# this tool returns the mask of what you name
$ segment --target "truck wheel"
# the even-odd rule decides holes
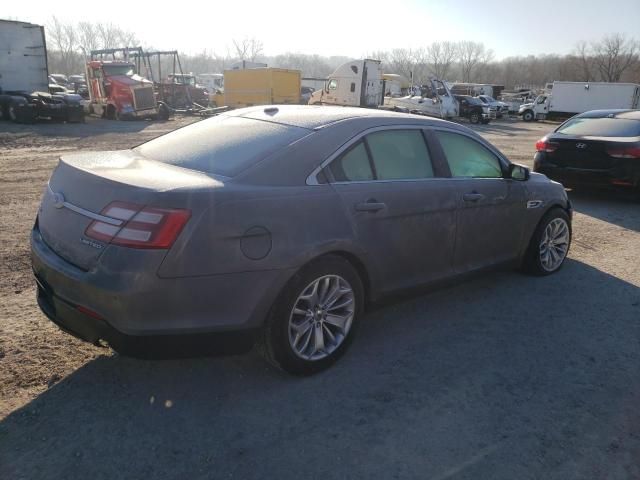
[[[480,121],[480,115],[477,113],[475,112],[470,114],[469,119],[470,123],[474,124],[478,124]]]
[[[18,123],[30,124],[35,122],[35,112],[28,104],[16,101],[13,101],[9,106],[9,117],[13,122]]]
[[[112,105],[108,105],[106,109],[105,118],[111,120],[115,120],[118,118],[116,110],[114,106]]]
[[[532,111],[530,110],[528,110],[523,113],[522,117],[525,122],[530,122],[534,120],[534,115]]]
[[[159,103],[158,106],[158,113],[157,118],[160,120],[165,121],[169,119],[170,115],[170,111],[167,105],[163,103]]]

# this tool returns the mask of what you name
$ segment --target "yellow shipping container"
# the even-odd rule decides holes
[[[224,70],[224,89],[225,105],[234,108],[257,105],[278,104],[300,104],[301,72],[298,70],[293,70],[273,68],[254,68],[239,70]]]

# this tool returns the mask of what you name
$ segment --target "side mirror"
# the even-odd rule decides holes
[[[530,175],[530,171],[527,167],[515,164],[509,164],[509,178],[518,181],[525,181],[529,179]]]

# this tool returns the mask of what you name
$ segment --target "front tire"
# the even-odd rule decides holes
[[[349,262],[341,257],[333,255],[328,255],[320,258],[307,265],[292,277],[276,301],[263,330],[262,349],[267,360],[274,365],[290,373],[300,375],[309,375],[326,369],[342,356],[353,340],[364,306],[364,292],[362,282],[357,272]]]
[[[523,270],[531,275],[544,276],[557,272],[563,265],[569,250],[572,234],[570,218],[563,209],[556,207],[547,212],[538,225],[532,237],[523,262]]]
[[[480,115],[477,113],[471,113],[469,117],[469,119],[470,123],[474,124],[478,124],[480,121]]]
[[[534,120],[534,115],[532,111],[528,110],[523,113],[522,117],[524,122],[530,122]]]

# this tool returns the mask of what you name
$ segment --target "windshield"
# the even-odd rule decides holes
[[[180,84],[191,85],[195,85],[196,83],[195,77],[189,76],[175,76],[174,79],[175,83]]]
[[[458,101],[465,100],[467,100],[470,105],[483,105],[483,102],[479,99],[475,97],[460,97],[459,96]]]
[[[104,65],[103,68],[105,76],[132,76],[136,73],[133,65],[124,65]]]
[[[179,129],[139,146],[133,150],[150,159],[206,173],[228,176],[234,176],[278,150],[283,148],[308,134],[309,130],[303,128],[239,117],[226,117],[222,115]]]
[[[633,137],[640,136],[640,121],[636,120],[609,118],[575,118],[567,121],[556,130],[556,133],[567,135],[593,136],[610,137]]]

